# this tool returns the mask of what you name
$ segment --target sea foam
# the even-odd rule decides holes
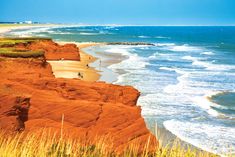
[[[235,147],[233,147],[235,144],[235,139],[233,135],[235,131],[235,128],[227,127],[226,127],[222,125],[216,125],[200,122],[193,121],[191,122],[187,121],[175,120],[168,120],[163,123],[166,129],[168,130],[179,137],[183,140],[194,145],[195,146],[207,151],[216,153],[217,154],[224,155],[228,153],[235,153]]]

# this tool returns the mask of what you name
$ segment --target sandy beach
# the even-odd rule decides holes
[[[4,33],[6,33],[13,30],[22,29],[38,28],[39,27],[48,27],[57,26],[54,24],[0,24],[0,37],[4,37]]]
[[[47,61],[51,64],[55,77],[60,78],[78,78],[82,80],[88,81],[92,81],[93,82],[99,80],[100,76],[98,72],[94,67],[90,67],[89,64],[94,62],[98,59],[86,53],[81,49],[91,46],[94,46],[100,44],[98,43],[75,43],[79,48],[80,49],[80,53],[81,61],[62,60],[58,61]],[[31,25],[23,24],[22,25],[18,24],[14,24],[10,25],[6,24],[2,24],[1,26],[0,24],[0,37],[4,37],[4,33],[14,30],[21,29],[25,29],[41,27],[47,26],[46,27],[52,26],[56,26],[51,24],[46,25],[36,24]],[[59,42],[60,45],[63,45],[69,43],[67,42]]]
[[[113,82],[117,79],[117,75],[108,69],[107,70],[107,66],[120,62],[125,58],[120,57],[120,54],[116,54],[119,56],[117,60],[117,56],[113,55],[109,55],[101,53],[91,54],[86,53],[83,49],[92,46],[102,45],[104,43],[98,43],[88,42],[84,43],[70,42],[56,42],[61,45],[62,45],[70,43],[76,44],[79,48],[80,49],[80,53],[81,61],[63,60],[52,61],[48,61],[51,65],[53,70],[53,74],[54,74],[56,78],[78,78],[85,81],[89,81],[93,82],[98,81],[104,81],[112,83]],[[0,37],[4,37],[4,33],[6,33],[13,30],[22,29],[26,29],[42,27],[51,27],[56,25],[52,24],[3,24],[1,25],[0,26]],[[100,62],[102,60],[102,64],[101,66]],[[97,59],[99,58],[103,58],[101,59]]]
[[[56,78],[78,78],[82,80],[95,82],[93,81],[98,81],[100,77],[100,75],[97,70],[93,67],[92,68],[89,64],[94,62],[98,59],[88,54],[83,51],[82,49],[88,47],[97,45],[100,43],[76,43],[80,50],[80,53],[81,61],[62,60],[58,61],[48,61],[52,66],[53,72]],[[60,45],[67,44],[64,42],[59,42]]]

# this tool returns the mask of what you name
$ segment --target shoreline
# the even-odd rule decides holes
[[[188,142],[181,139],[170,131],[168,130],[164,127],[160,127],[157,125],[160,125],[156,123],[155,126],[152,127],[155,129],[148,128],[155,136],[159,141],[160,146],[166,147],[171,146],[172,146],[177,143],[178,144],[180,144],[183,148],[187,149],[189,147],[200,152],[205,152],[212,155],[212,154],[217,155],[219,155],[211,151],[209,151],[205,149],[200,148]],[[102,52],[96,52],[92,53],[88,53],[90,54],[96,58],[96,61],[103,57],[107,59],[107,64],[103,64],[103,69],[107,69],[110,70],[108,67],[111,65],[119,63],[126,59],[122,54],[110,54],[106,54]],[[117,75],[116,79],[118,80],[118,76],[119,76],[126,73],[124,72],[116,72]],[[97,63],[92,62],[91,64],[95,65],[94,66],[94,67],[99,68]],[[117,55],[120,57],[118,58],[122,58],[121,60],[117,60]],[[137,103],[138,106],[142,106],[141,105]],[[104,76],[104,80],[102,80],[108,82],[106,81]],[[88,47],[90,46],[86,47],[84,48],[90,48]],[[92,46],[96,46],[98,45],[94,45]],[[110,82],[108,83],[112,83],[114,82]],[[143,117],[142,114],[141,117]],[[144,122],[147,123],[147,121]],[[98,44],[101,45],[103,44]],[[109,64],[110,63],[112,64]],[[102,75],[101,76],[102,78]]]
[[[21,40],[12,46],[18,53],[19,57],[12,57],[10,48],[6,56],[1,56],[1,70],[0,101],[5,104],[4,109],[0,111],[0,128],[5,129],[9,132],[23,131],[27,133],[32,133],[42,129],[46,131],[52,129],[56,133],[61,131],[61,116],[65,117],[63,121],[64,125],[63,130],[63,135],[68,135],[76,139],[80,139],[85,142],[88,140],[95,141],[97,137],[109,136],[112,137],[110,144],[112,144],[111,150],[118,152],[122,152],[129,146],[135,144],[139,145],[139,152],[143,151],[147,141],[149,147],[146,149],[155,150],[158,146],[158,142],[155,136],[147,129],[146,124],[141,116],[141,109],[136,104],[140,93],[134,88],[130,86],[123,86],[115,85],[103,82],[95,82],[83,81],[79,79],[75,79],[55,78],[50,64],[45,60],[68,58],[68,54],[65,48],[70,48],[71,52],[78,54],[77,59],[80,60],[79,51],[74,44],[61,45],[57,44],[51,40],[39,39],[34,41],[28,41],[25,43]],[[15,116],[10,117],[4,113],[11,112],[15,105],[26,107],[27,111],[23,113],[17,112]],[[26,57],[20,57],[21,54],[29,50],[34,53]],[[45,52],[39,56],[35,56],[39,49]],[[23,120],[19,121],[19,116],[30,117]]]
[[[11,31],[15,30],[28,29],[34,28],[47,27],[60,26],[57,24],[0,24],[0,37],[4,38],[5,37],[4,34]]]
[[[91,66],[95,68],[99,73],[101,75],[99,81],[103,81],[108,83],[112,83],[112,84],[116,82],[117,81],[120,74],[120,73],[112,71],[109,67],[115,64],[117,64],[121,62],[126,59],[125,57],[120,54],[107,54],[103,52],[95,52],[92,50],[90,50],[94,48],[95,47],[87,47],[83,49],[87,54],[91,55],[96,58],[97,58],[93,63],[92,61]],[[94,46],[106,46],[107,44],[102,43]]]
[[[95,82],[98,81],[101,76],[99,73],[99,71],[95,69],[96,68],[89,65],[97,60],[98,59],[89,54],[83,51],[82,49],[88,47],[92,46],[99,45],[99,43],[76,43],[76,44],[79,48],[80,55],[81,59],[80,61],[62,60],[58,61],[46,61],[49,62],[51,64],[53,72],[56,78],[78,78],[85,81]],[[61,45],[68,44],[75,44],[72,42],[55,42]]]
[[[106,82],[111,83],[117,80],[117,76],[113,75],[111,71],[106,67],[105,66],[101,66],[98,60],[98,58],[93,55],[86,52],[82,49],[85,49],[92,46],[105,45],[108,43],[81,42],[82,43],[76,42],[72,42],[54,41],[60,45],[69,44],[75,44],[79,47],[81,59],[81,61],[64,60],[48,61],[47,62],[52,66],[53,72],[56,78],[78,78],[82,80],[91,82],[102,81]],[[4,33],[6,33],[15,30],[27,29],[44,27],[48,27],[59,26],[58,24],[0,24],[0,36],[1,38],[5,38]],[[110,65],[115,63],[111,61]]]
[[[119,73],[116,73],[109,69],[108,67],[114,64],[120,63],[120,62],[124,60],[124,58],[119,55],[119,59],[115,59],[116,55],[108,55],[100,53],[99,54],[95,53],[92,53],[86,50],[88,49],[95,46],[102,46],[107,44],[101,43],[90,43],[66,42],[57,42],[57,43],[62,45],[67,44],[75,44],[79,47],[80,51],[81,61],[62,60],[60,61],[48,61],[52,66],[53,71],[55,75],[55,77],[60,78],[78,78],[85,81],[95,82],[98,81],[102,81],[108,83],[113,83],[118,80]]]
[[[52,66],[53,74],[54,74],[56,78],[78,78],[85,81],[89,81],[93,82],[98,81],[101,76],[102,75],[98,73],[101,71],[98,71],[95,67],[89,66],[90,67],[86,66],[96,61],[98,59],[83,51],[84,48],[101,44],[102,43],[83,43],[65,42],[62,41],[60,42],[55,41],[60,45],[69,44],[75,44],[79,47],[80,53],[81,61],[62,60],[58,61],[59,60],[53,61],[46,61]],[[5,38],[4,34],[11,31],[25,29],[37,28],[44,27],[49,27],[58,26],[60,25],[52,24],[0,24],[0,38]]]
[[[76,43],[77,47],[78,45],[80,49],[81,61],[71,61],[67,60],[55,61],[48,61],[51,65],[54,73],[56,77],[69,78],[77,78],[76,75],[79,72],[83,73],[83,78],[80,78],[81,80],[94,82],[97,81],[103,76],[101,71],[97,70],[98,66],[96,65],[100,64],[96,62],[100,59],[98,58],[93,56],[83,50],[84,49],[88,48],[88,47],[101,45],[101,43]],[[69,72],[74,73],[73,75],[69,75],[69,77],[66,77],[64,76],[69,74],[64,71],[71,71]],[[59,44],[70,43],[74,43],[72,42],[55,42]],[[86,64],[90,64],[92,65],[88,68],[87,68]],[[112,56],[108,59],[112,60]],[[104,67],[107,69],[108,69],[108,67]]]

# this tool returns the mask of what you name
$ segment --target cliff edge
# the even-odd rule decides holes
[[[71,79],[55,78],[52,72],[52,68],[45,60],[58,60],[62,59],[75,60],[80,61],[79,48],[73,44],[69,44],[61,46],[48,39],[0,39],[0,129],[11,133],[23,131],[26,132],[37,132],[41,129],[57,132],[61,132],[61,123],[63,117],[63,133],[74,138],[78,138],[85,141],[89,139],[91,141],[100,136],[109,136],[113,144],[112,148],[116,151],[121,151],[129,145],[134,143],[138,143],[142,149],[147,142],[150,149],[155,149],[159,143],[146,127],[144,120],[141,116],[141,111],[140,107],[136,106],[137,100],[140,94],[137,90],[130,86],[122,86],[104,83],[105,82],[87,82],[77,79]]]

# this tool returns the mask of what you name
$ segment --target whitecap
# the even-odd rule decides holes
[[[184,51],[182,52],[187,51],[196,51],[200,50],[200,48],[187,45],[187,44],[179,46],[174,46],[169,49],[169,50],[174,51]]]
[[[182,59],[186,60],[197,61],[197,58],[190,56],[183,56]]]
[[[213,60],[212,62],[205,61],[195,60],[192,62],[192,65],[200,67],[204,67],[205,68],[208,70],[223,71],[235,70],[235,66],[233,65],[217,64],[213,64]]]
[[[110,29],[117,28],[115,26],[106,26],[105,29]]]
[[[83,32],[78,33],[81,35],[99,35],[99,33],[91,33]]]
[[[150,60],[153,60],[162,59],[166,60],[171,61],[175,60],[175,56],[173,54],[169,53],[162,53],[156,52],[147,58]]]
[[[151,38],[148,36],[137,36],[140,38]]]
[[[155,36],[155,38],[160,39],[170,39],[170,37],[159,36]]]
[[[161,46],[159,47],[166,46],[174,46],[176,44],[174,43],[156,43],[153,45],[157,46]]]
[[[102,35],[106,34],[110,34],[108,35],[112,34],[114,34],[107,31],[99,31],[99,34],[104,34]]]
[[[174,71],[176,70],[173,68],[165,67],[161,67],[159,69],[161,70]]]
[[[188,77],[188,73],[187,73],[184,71],[174,67],[161,67],[158,69],[163,70],[170,71],[174,71],[179,74],[184,74],[178,77],[177,78],[177,79],[179,82],[181,78],[185,78],[187,74]]]
[[[126,69],[124,70],[133,69],[140,69],[145,67],[150,64],[143,58],[138,55],[139,54],[134,53],[130,53],[131,51],[135,51],[134,50],[133,48],[138,47],[140,46],[106,46],[105,49],[106,49],[105,52],[114,53],[118,53],[128,57],[127,59],[122,61],[121,63],[115,64],[110,66],[110,68],[115,69]]]
[[[214,55],[214,53],[209,51],[205,52],[203,52],[199,54],[206,55]]]
[[[150,48],[146,46],[147,47],[142,47],[139,49],[144,50],[148,50]]]
[[[217,106],[217,104],[213,103],[208,100],[208,96],[206,95],[202,96],[194,97],[191,98],[193,103],[196,105],[200,106],[202,109],[206,110],[209,115],[210,113],[210,115],[215,117],[219,116],[219,113],[215,110],[210,107],[213,106]]]
[[[148,59],[153,60],[157,59],[159,54],[160,53],[154,53],[154,54],[148,57]]]
[[[48,30],[47,33],[52,34],[56,34],[63,35],[72,34],[74,33],[66,32],[56,31]]]

